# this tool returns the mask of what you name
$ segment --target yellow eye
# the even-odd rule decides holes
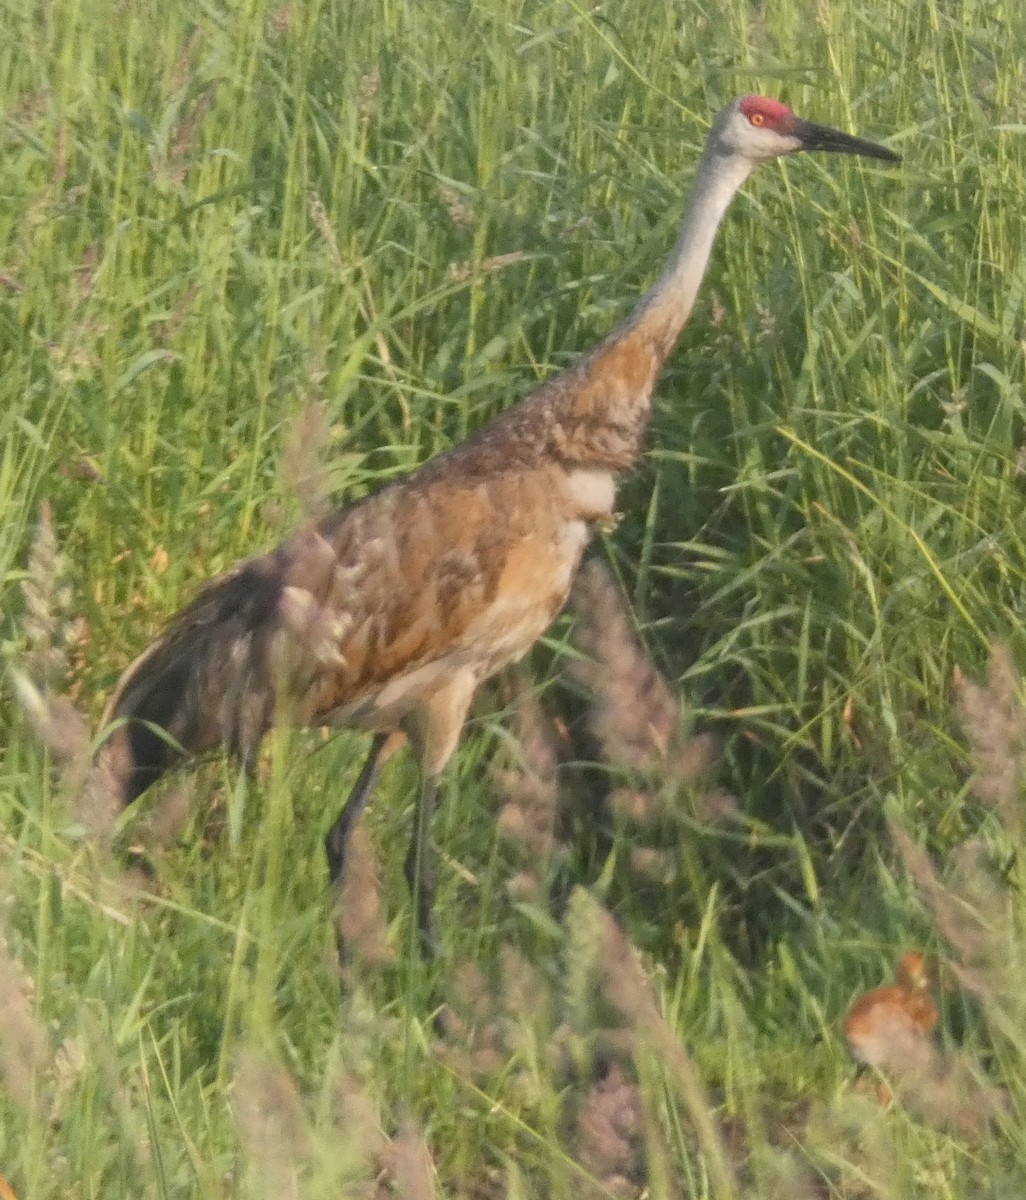
[[[749,118],[750,122],[753,126],[760,127],[764,124],[765,119],[764,114],[757,112],[751,114]]]

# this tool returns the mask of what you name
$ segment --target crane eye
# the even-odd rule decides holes
[[[765,118],[763,114],[758,112],[755,112],[750,115],[749,119],[751,124],[756,127],[760,127],[765,123]]]

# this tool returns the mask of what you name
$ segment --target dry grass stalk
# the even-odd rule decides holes
[[[347,852],[346,865],[338,890],[335,908],[335,925],[340,944],[343,948],[347,965],[378,967],[395,961],[395,950],[390,939],[378,861],[364,822],[357,822],[351,834]]]
[[[62,584],[64,564],[58,548],[49,505],[43,502],[22,589],[25,608],[23,624],[26,646],[22,656],[22,665],[8,670],[13,689],[36,737],[50,753],[63,790],[73,798],[73,817],[89,834],[103,843],[111,832],[118,810],[110,770],[94,769],[91,763],[91,739],[87,722],[68,696],[61,694],[69,674],[68,648],[81,633],[81,624],[70,619],[70,593]]]
[[[475,223],[475,215],[473,209],[461,195],[453,188],[439,181],[437,185],[439,196],[454,227],[461,230],[468,230],[473,228]]]
[[[72,1034],[65,1037],[58,1046],[48,1073],[52,1083],[50,1118],[51,1124],[56,1125],[61,1119],[64,1110],[75,1090],[86,1079],[91,1079],[90,1047],[82,1036]]]
[[[382,1131],[377,1109],[352,1073],[345,1066],[339,1065],[334,1081],[334,1120],[338,1128],[345,1131],[353,1147],[358,1148],[369,1172],[384,1152],[387,1145],[387,1139]]]
[[[576,974],[576,990],[580,990],[590,971],[592,960],[599,971],[600,991],[633,1036],[635,1056],[644,1051],[663,1067],[691,1120],[709,1172],[713,1194],[726,1198],[737,1194],[737,1182],[710,1101],[690,1055],[661,1014],[636,952],[612,915],[583,889],[577,888],[571,899],[568,920],[571,942],[570,974]]]
[[[507,1061],[501,1023],[500,1006],[481,969],[475,962],[464,960],[454,973],[451,1003],[444,1009],[445,1040],[439,1047],[440,1054],[456,1073],[469,1079],[480,1081],[499,1071]]]
[[[213,81],[205,87],[179,117],[171,130],[166,151],[159,169],[159,177],[166,185],[177,186],[184,182],[190,163],[190,154],[202,121],[212,104],[217,86]]]
[[[644,1172],[643,1134],[644,1114],[640,1090],[619,1064],[613,1063],[604,1077],[590,1087],[576,1114],[575,1127],[575,1143],[577,1155],[582,1165],[594,1175],[600,1186],[607,1194],[617,1197],[637,1196],[639,1183]]]
[[[625,602],[608,569],[594,558],[583,564],[571,594],[577,615],[573,639],[586,658],[575,663],[572,670],[593,695],[591,727],[611,761],[646,772],[664,764],[680,724],[681,707],[637,638]]]
[[[339,247],[336,235],[325,204],[312,185],[307,191],[307,206],[310,217],[320,234],[324,243],[335,271],[341,277],[346,274],[347,268]]]
[[[311,186],[307,194],[308,211],[326,246],[333,267],[340,278],[346,276],[351,270],[342,254],[325,203]],[[357,300],[357,306],[361,316],[368,326],[373,327],[379,320],[369,279],[364,273],[364,297]],[[383,367],[393,381],[398,383],[398,376],[392,364],[390,349],[383,333],[379,330],[374,335],[374,343]],[[403,413],[403,428],[409,429],[410,416],[405,396],[400,391],[399,400]],[[377,74],[373,73],[364,77],[368,82],[368,94],[372,100],[377,88]]]
[[[89,1057],[89,1077],[91,1081],[102,1080],[113,1119],[110,1124],[111,1131],[117,1135],[122,1146],[131,1154],[139,1178],[145,1178],[154,1160],[154,1152],[139,1086],[146,1086],[144,1074],[128,1073],[119,1059],[110,1023],[93,1008],[82,1007],[78,1013],[79,1032]]]
[[[1012,836],[1021,838],[1023,831],[1022,811],[1024,767],[1026,763],[1026,712],[1020,694],[1019,683],[1008,648],[998,645],[993,649],[989,663],[987,684],[981,686],[972,682],[956,669],[954,683],[961,721],[970,741],[975,770],[971,782],[972,790],[981,801],[993,809]]]
[[[289,426],[284,444],[280,469],[284,485],[299,502],[304,519],[316,520],[325,515],[329,505],[329,472],[327,461],[331,440],[331,426],[326,407],[318,401],[307,402]]]
[[[491,256],[484,259],[479,263],[469,260],[451,264],[448,273],[450,281],[457,283],[465,282],[478,274],[489,275],[529,259],[530,255],[523,251],[513,251],[507,253]]]
[[[285,3],[273,10],[269,19],[271,35],[274,40],[279,40],[289,33],[295,19],[295,7],[290,3]]]
[[[365,127],[370,122],[376,111],[381,81],[380,74],[375,68],[362,74],[359,83],[357,109],[361,127]]]
[[[984,1004],[1000,1003],[1006,989],[1001,982],[1002,961],[1007,952],[1000,926],[1007,914],[1006,903],[986,879],[986,867],[983,861],[984,846],[967,842],[955,856],[955,864],[960,864],[960,888],[945,887],[928,855],[900,827],[891,824],[890,833],[906,870],[912,879],[942,934],[957,956],[951,967],[962,985]],[[971,896],[969,892],[985,903],[983,909],[973,905]]]
[[[22,657],[28,675],[40,688],[49,689],[62,686],[67,667],[64,645],[65,624],[70,604],[70,595],[63,583],[66,565],[59,551],[49,502],[44,500],[40,506],[38,522],[30,550],[26,574],[21,586],[24,608],[22,626],[26,647]]]
[[[35,1014],[33,999],[35,990],[34,983],[11,953],[5,937],[0,930],[0,1071],[6,1092],[17,1106],[28,1114],[39,1103],[43,1069],[52,1063],[53,1056],[46,1030]]]
[[[169,846],[177,840],[183,832],[193,812],[196,793],[196,778],[188,775],[166,791],[152,808],[144,827],[145,840],[149,846],[159,849]]]
[[[627,603],[607,568],[597,560],[588,560],[580,570],[572,596],[577,615],[573,639],[584,656],[572,664],[571,671],[593,696],[588,722],[608,761],[645,780],[640,787],[635,777],[630,788],[613,790],[612,800],[614,810],[637,826],[651,825],[678,812],[681,785],[693,784],[709,771],[716,759],[714,739],[708,735],[687,736],[683,728],[683,707],[651,659],[635,631]],[[713,790],[689,794],[688,805],[697,820],[717,824],[737,813],[737,802],[723,791]]]
[[[505,944],[501,949],[498,987],[492,988],[478,964],[468,959],[461,963],[454,972],[451,1003],[443,1011],[445,1038],[439,1047],[439,1053],[456,1073],[474,1081],[502,1076],[505,1086],[519,1087],[522,1083],[530,1093],[534,1085],[526,1081],[533,1070],[519,1055],[524,1046],[548,1042],[554,1008],[552,991],[542,974],[511,947]],[[534,1062],[534,1050],[527,1055],[527,1062]]]
[[[295,1082],[283,1068],[277,1067],[249,1050],[240,1055],[235,1076],[235,1117],[241,1141],[262,1193],[277,1200],[300,1200],[300,1168],[304,1159],[309,1157],[309,1131]]]
[[[538,968],[531,963],[509,945],[502,945],[500,952],[500,996],[504,1010],[511,1015],[537,1024],[542,1018],[545,1025],[549,1024],[552,996],[549,988]]]
[[[155,324],[153,328],[153,335],[156,342],[165,344],[174,339],[182,328],[194,305],[200,293],[200,287],[198,283],[191,283],[182,292],[167,319]]]
[[[75,791],[72,812],[74,820],[84,830],[97,846],[102,848],[108,846],[113,836],[117,821],[122,812],[120,781],[121,773],[114,758],[101,750],[94,761],[88,765],[81,787]]]
[[[992,863],[992,850],[980,839],[968,839],[951,853],[951,881],[947,887],[941,882],[928,857],[899,830],[896,837],[899,851],[943,934],[957,955],[951,969],[963,986],[978,998],[991,1025],[1012,1037],[1026,1019],[1026,960],[1022,955],[1008,887],[998,879]],[[996,813],[1014,845],[1020,845],[1026,830],[1023,819],[1023,785],[1026,772],[1026,713],[1019,680],[1008,649],[1000,644],[992,649],[986,685],[975,684],[956,671],[955,682],[960,717],[971,744],[974,768],[971,785],[976,796]]]
[[[384,1200],[389,1197],[400,1197],[404,1200],[434,1200],[435,1194],[433,1164],[427,1145],[422,1135],[412,1126],[407,1125],[386,1147],[381,1156],[381,1164],[391,1177],[391,1187],[380,1186],[376,1195]]]
[[[67,697],[46,692],[35,685],[29,676],[16,668],[11,668],[10,678],[16,695],[35,735],[54,757],[63,779],[70,777],[76,781],[84,778],[83,768],[88,766],[90,741],[89,732],[84,719]]]
[[[504,798],[498,817],[498,832],[508,841],[519,844],[529,857],[528,873],[540,883],[545,877],[553,860],[565,852],[565,846],[558,836],[560,797],[558,781],[558,756],[552,726],[541,707],[536,694],[522,676],[515,675],[510,678],[515,707],[513,726],[518,742],[519,753],[515,766],[494,769],[493,775],[499,794]]]
[[[737,1185],[721,1134],[713,1114],[713,1108],[691,1056],[660,1013],[636,952],[619,925],[607,911],[601,909],[601,918],[604,929],[602,960],[606,995],[620,1014],[648,1044],[666,1070],[669,1078],[691,1118],[716,1194],[725,1198],[737,1194]]]
[[[361,1197],[365,1200],[382,1200],[393,1195],[415,1200],[434,1200],[433,1165],[422,1135],[408,1123],[393,1140],[383,1134],[377,1108],[350,1070],[341,1064],[334,1074],[332,1110],[326,1125],[315,1124],[305,1113],[304,1100],[291,1074],[249,1048],[239,1055],[235,1075],[234,1106],[237,1126],[254,1193],[281,1200],[315,1194]]]
[[[164,91],[166,99],[171,100],[181,94],[185,89],[192,75],[198,50],[202,42],[202,33],[198,26],[192,32],[185,42],[176,60]]]
[[[983,1079],[979,1064],[965,1053],[955,1056],[931,1082],[931,1087],[923,1099],[923,1114],[936,1125],[970,1136],[978,1136],[1007,1114],[1010,1106],[1008,1092]]]

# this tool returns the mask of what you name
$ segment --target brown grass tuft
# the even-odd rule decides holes
[[[467,960],[459,964],[454,974],[451,1001],[443,1012],[445,1039],[439,1046],[439,1053],[458,1074],[472,1080],[482,1080],[498,1071],[506,1061],[505,1047],[500,1017],[500,1005],[477,962]]]
[[[192,150],[204,117],[211,108],[217,87],[216,83],[209,83],[187,104],[183,104],[182,110],[171,131],[163,159],[157,170],[158,180],[166,186],[177,187],[183,183],[192,161]]]
[[[363,128],[371,121],[378,107],[381,78],[379,71],[373,69],[363,73],[359,81],[357,103],[357,109],[360,123]]]
[[[397,1195],[414,1200],[433,1200],[433,1164],[422,1134],[408,1122],[391,1140],[382,1131],[377,1107],[348,1067],[340,1064],[329,1079],[329,1107],[322,1120],[313,1119],[307,1112],[309,1105],[290,1073],[253,1049],[244,1049],[237,1058],[233,1105],[250,1187],[245,1193],[281,1200],[309,1195],[334,1195],[375,1200]]]

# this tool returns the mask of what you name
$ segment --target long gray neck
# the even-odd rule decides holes
[[[647,334],[662,344],[663,352],[669,353],[693,309],[720,223],[731,201],[754,167],[753,161],[735,154],[726,154],[710,143],[703,153],[673,252],[659,277],[641,299],[634,313],[626,322],[628,329]]]
[[[549,407],[551,432],[557,456],[569,462],[616,470],[627,468],[637,459],[648,420],[652,391],[659,372],[692,310],[720,223],[729,203],[752,169],[752,161],[717,150],[715,132],[701,159],[676,245],[661,275],[641,299],[634,311],[568,373],[557,376],[537,394],[536,403]]]

